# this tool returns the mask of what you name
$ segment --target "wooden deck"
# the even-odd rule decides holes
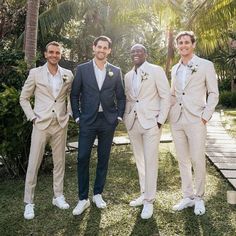
[[[222,125],[221,120],[220,114],[219,112],[215,112],[207,127],[207,134],[206,151],[206,155],[222,174],[232,185],[236,190],[236,140],[231,137],[227,132]]]

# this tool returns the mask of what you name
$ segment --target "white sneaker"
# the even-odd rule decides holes
[[[74,215],[79,215],[83,213],[90,205],[90,202],[88,198],[87,200],[85,199],[83,200],[79,200],[78,204],[77,205],[74,209],[72,213]]]
[[[93,196],[93,201],[96,205],[97,207],[102,209],[105,208],[106,208],[107,204],[106,203],[103,199],[101,195],[102,194],[97,194]]]
[[[142,195],[136,199],[132,200],[129,204],[131,207],[135,207],[143,205],[144,196]]]
[[[144,203],[143,205],[143,209],[141,213],[141,218],[144,219],[148,219],[152,217],[153,213],[153,204],[151,203]]]
[[[179,203],[173,206],[173,210],[176,211],[180,211],[188,207],[190,207],[194,206],[195,202],[194,199],[189,198],[187,197],[188,198],[183,198]]]
[[[204,201],[201,199],[197,199],[199,200],[195,200],[195,204],[194,211],[195,215],[201,215],[205,214],[206,209],[205,208]]]
[[[64,196],[62,194],[62,196],[55,198],[53,198],[52,203],[54,205],[61,209],[68,209],[70,206],[69,205],[65,200]]]
[[[34,204],[27,204],[25,205],[24,218],[28,220],[35,218],[33,217],[35,217],[34,210]]]

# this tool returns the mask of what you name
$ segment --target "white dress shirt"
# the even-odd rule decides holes
[[[93,64],[95,75],[97,82],[99,90],[101,90],[103,84],[106,76],[106,68],[107,64],[106,62],[102,70],[99,68],[98,67],[96,64],[94,58],[93,60]],[[101,103],[99,105],[99,112],[102,112],[103,110]]]

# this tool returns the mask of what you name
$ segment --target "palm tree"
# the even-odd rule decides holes
[[[35,66],[36,55],[37,43],[38,24],[38,20],[39,10],[40,0],[28,0],[27,3],[27,12],[25,28],[24,50],[25,52],[25,59],[27,63],[28,68],[31,68]]]

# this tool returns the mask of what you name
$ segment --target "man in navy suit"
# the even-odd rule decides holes
[[[107,58],[111,51],[111,39],[105,36],[100,36],[94,40],[93,45],[94,59],[88,62],[80,65],[77,68],[76,76],[72,84],[71,99],[71,103],[74,120],[80,125],[79,136],[78,159],[78,174],[79,196],[79,200],[77,205],[73,211],[73,215],[80,215],[84,210],[90,206],[90,202],[88,198],[89,188],[89,165],[92,148],[96,137],[98,138],[98,145],[97,149],[98,159],[96,173],[96,177],[93,192],[94,192],[93,201],[98,208],[106,208],[106,203],[101,196],[105,184],[111,147],[115,129],[118,123],[122,119],[125,107],[125,98],[121,75],[121,69],[107,62]]]

